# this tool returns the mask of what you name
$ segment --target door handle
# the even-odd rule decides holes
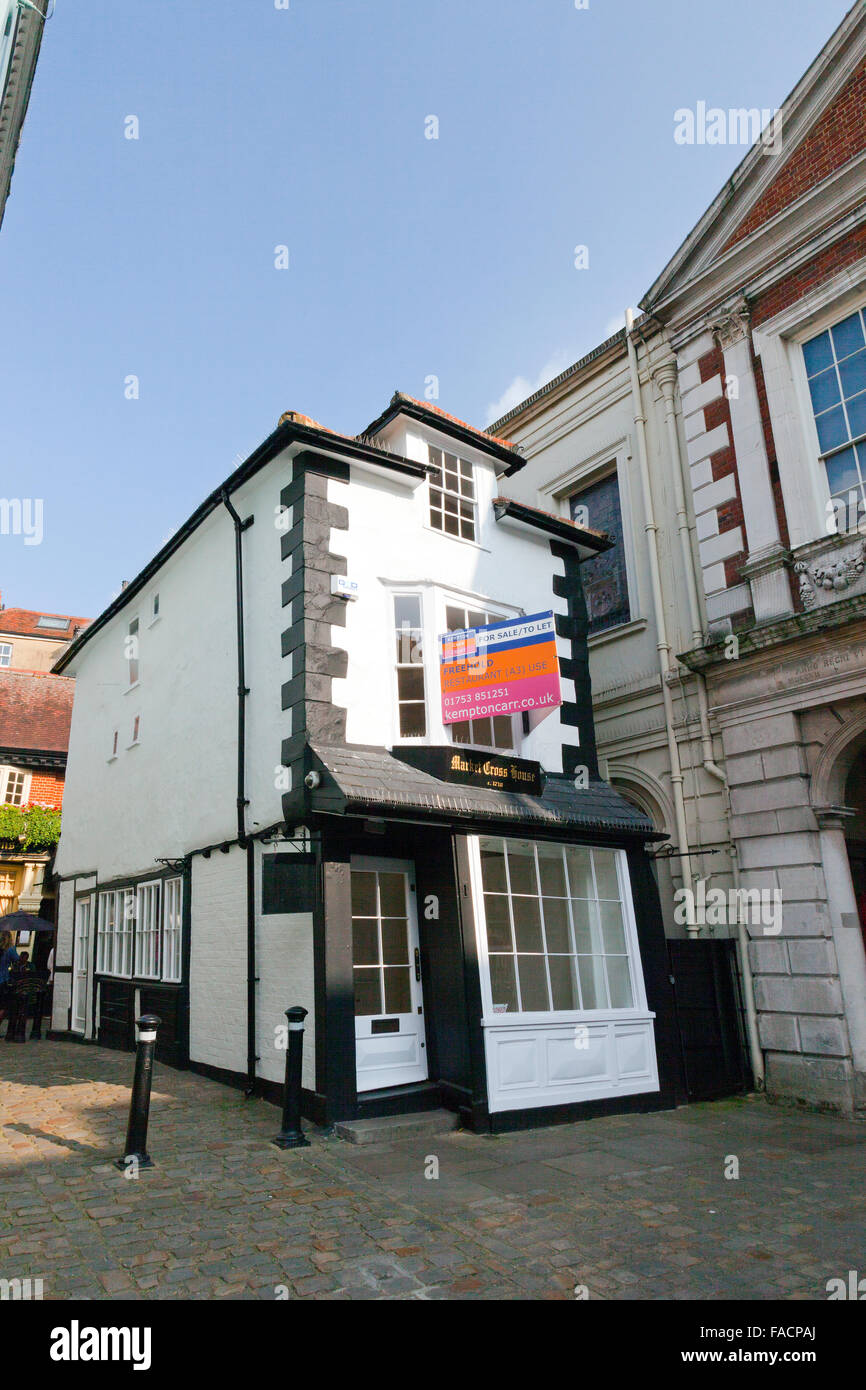
[[[415,975],[416,981],[420,982],[421,978],[420,963],[420,954],[419,949],[417,946],[414,951]]]

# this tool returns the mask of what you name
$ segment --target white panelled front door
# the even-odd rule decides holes
[[[353,857],[351,863],[351,882],[357,1088],[359,1092],[424,1081],[428,1075],[423,1008],[414,867],[410,861]]]
[[[79,898],[76,903],[71,1012],[71,1031],[84,1033],[86,1026],[86,1002],[87,996],[88,960],[92,906],[93,898]]]

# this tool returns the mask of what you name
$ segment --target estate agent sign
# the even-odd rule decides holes
[[[440,674],[443,721],[448,724],[471,719],[533,711],[542,716],[562,704],[553,612],[548,611],[479,627],[446,633],[440,637]]]

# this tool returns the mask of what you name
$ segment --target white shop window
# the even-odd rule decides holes
[[[182,879],[178,877],[165,880],[163,902],[163,961],[162,978],[168,982],[180,982],[182,975]]]
[[[138,884],[135,929],[135,977],[140,978],[159,978],[161,925],[160,902],[161,881]]]
[[[95,969],[97,973],[114,974],[115,945],[117,930],[117,919],[119,894],[115,890],[99,893],[98,902]]]
[[[483,924],[486,947],[488,1007],[494,1015],[582,1014],[634,1009],[643,1005],[637,949],[622,851],[582,846],[488,837],[476,840],[478,877],[476,908]]]

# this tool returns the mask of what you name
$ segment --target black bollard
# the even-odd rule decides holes
[[[300,1006],[293,1006],[285,1011],[288,1022],[288,1042],[281,1132],[271,1141],[282,1149],[310,1146],[302,1131],[300,1108],[304,1023],[308,1011]]]
[[[117,1168],[126,1169],[134,1161],[138,1168],[148,1168],[154,1166],[146,1148],[154,1052],[158,1026],[161,1020],[157,1016],[147,1014],[137,1020],[138,1035],[136,1059],[124,1155],[114,1163]]]

